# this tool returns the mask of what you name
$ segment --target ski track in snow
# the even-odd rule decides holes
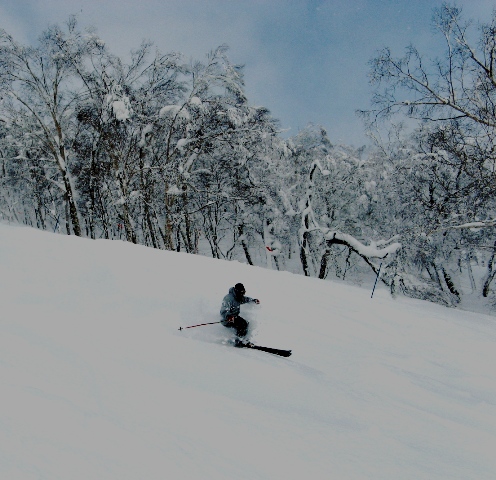
[[[117,241],[95,241],[46,233],[28,228],[0,225],[0,380],[2,388],[2,408],[0,412],[0,478],[9,480],[46,479],[300,479],[454,480],[459,479],[493,480],[496,474],[496,374],[496,323],[493,317],[451,309],[406,298],[393,299],[379,286],[372,301],[368,289],[197,256],[154,250]],[[238,280],[245,284],[248,295],[261,299],[261,305],[243,305],[242,314],[250,321],[252,341],[260,345],[294,350],[290,359],[231,346],[232,331],[218,324],[179,331],[179,326],[218,321],[221,299]]]

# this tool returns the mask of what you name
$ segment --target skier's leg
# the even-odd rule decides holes
[[[248,326],[249,326],[248,322],[244,319],[239,316],[235,318],[234,326],[235,325],[237,336],[238,338],[242,338],[246,336],[248,332]]]

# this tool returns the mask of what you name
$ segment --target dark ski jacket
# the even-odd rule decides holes
[[[246,303],[255,302],[255,299],[245,296],[240,300],[237,299],[234,292],[234,287],[231,287],[228,294],[224,297],[221,308],[220,313],[222,318],[221,323],[228,326],[227,317],[232,316],[238,316],[240,312],[240,305]]]

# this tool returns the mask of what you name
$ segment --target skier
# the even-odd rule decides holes
[[[226,327],[236,329],[236,335],[235,346],[243,346],[243,338],[247,335],[249,323],[243,318],[239,316],[241,304],[250,303],[260,304],[260,300],[245,296],[245,289],[242,283],[237,283],[235,286],[230,288],[228,293],[223,300],[220,312],[222,318],[221,323]]]

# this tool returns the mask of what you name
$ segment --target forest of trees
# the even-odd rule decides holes
[[[370,63],[370,78],[374,89],[373,106],[361,112],[374,145],[359,149],[332,144],[325,129],[312,124],[289,139],[280,134],[277,122],[266,108],[251,106],[245,95],[242,68],[229,62],[226,46],[217,47],[202,61],[185,62],[179,54],[158,52],[150,43],[143,43],[126,61],[112,54],[93,30],[81,30],[72,17],[63,27],[51,26],[41,35],[36,46],[24,46],[0,29],[0,220],[88,238],[120,239],[156,248],[238,260],[325,279],[332,277],[359,282],[380,272],[381,281],[394,292],[455,307],[469,297],[487,305],[495,302],[492,283],[496,274],[495,197],[496,137],[496,16],[481,26],[466,21],[456,7],[446,4],[434,12],[433,21],[445,43],[444,56],[433,59],[409,45],[400,59],[384,48]]]

